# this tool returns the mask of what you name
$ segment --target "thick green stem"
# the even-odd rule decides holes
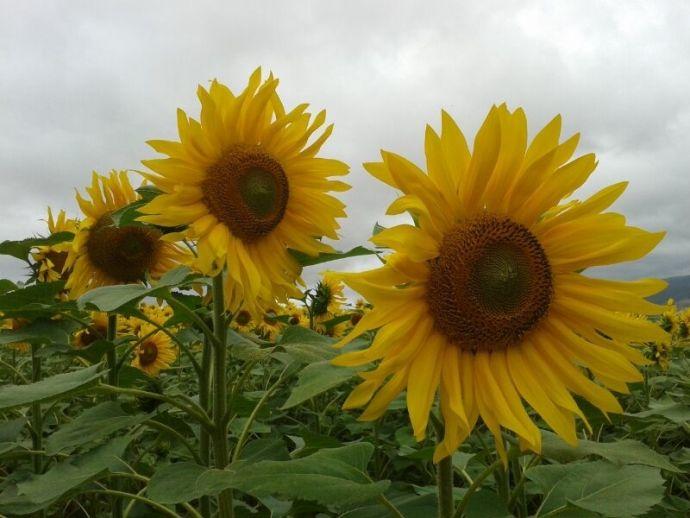
[[[438,462],[436,468],[438,495],[438,514],[439,518],[452,518],[454,511],[454,501],[453,497],[454,479],[452,460],[452,456],[447,456]],[[444,427],[440,420],[434,415],[432,418],[432,423],[435,429],[438,443],[443,440],[444,432]]]
[[[118,379],[117,356],[114,345],[107,351],[107,362],[109,370],[108,375],[108,383],[114,386],[118,386]],[[117,327],[117,313],[108,314],[107,333],[106,339],[110,342],[113,343],[116,337]],[[117,395],[113,393],[112,398],[116,400]]]
[[[463,497],[454,514],[454,518],[460,518],[463,516],[466,509],[473,494],[480,488],[483,481],[493,473],[497,469],[503,466],[501,459],[498,459],[490,465],[481,473],[474,480]]]
[[[34,473],[39,474],[43,473],[43,448],[42,444],[43,440],[43,419],[40,402],[36,402],[31,404],[32,449],[35,453],[32,455],[33,467]],[[38,354],[39,346],[31,343],[32,371],[32,382],[35,383],[41,380],[42,376],[41,365],[41,359]],[[45,517],[46,513],[44,509],[37,513],[37,517]]]
[[[210,415],[210,383],[213,349],[208,339],[204,338],[201,368],[201,374],[199,380],[199,403],[206,413]],[[200,455],[201,463],[206,466],[210,466],[210,435],[208,431],[202,427],[200,431]],[[211,517],[210,497],[205,496],[200,499],[200,507],[201,515],[205,518]]]
[[[117,356],[114,344],[117,332],[117,313],[108,314],[106,339],[112,344],[107,353],[108,373],[108,383],[113,386],[118,386],[118,369]],[[118,518],[122,517],[123,507],[123,500],[113,494],[112,509],[112,514],[113,518]],[[119,481],[113,481],[113,490],[116,492],[121,491],[122,485]],[[112,394],[112,399],[117,400],[117,394]]]
[[[228,462],[228,447],[227,438],[228,422],[226,417],[227,389],[227,372],[226,321],[224,311],[223,277],[222,272],[213,278],[213,316],[214,348],[215,355],[213,365],[214,369],[213,384],[213,409],[214,431],[213,439],[214,455],[214,464],[217,469],[224,469]],[[234,518],[232,490],[225,490],[218,495],[219,518]]]

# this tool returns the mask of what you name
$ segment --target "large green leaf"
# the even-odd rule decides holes
[[[119,437],[80,456],[72,458],[54,466],[44,474],[31,476],[28,480],[7,486],[0,496],[0,513],[5,513],[17,515],[25,515],[46,507],[65,495],[78,491],[79,486],[111,470],[122,470],[122,464],[121,460],[128,445],[133,440],[131,436]]]
[[[0,294],[0,312],[9,317],[14,316],[28,317],[30,318],[48,313],[52,316],[54,306],[59,305],[64,306],[68,304],[56,300],[56,296],[64,289],[64,281],[58,281],[50,283],[39,283],[20,288]]]
[[[0,387],[0,410],[4,410],[28,405],[34,402],[43,402],[66,396],[95,385],[104,372],[99,372],[100,365],[98,364],[90,367],[75,371],[56,375],[31,384],[23,385],[8,385]]]
[[[609,517],[638,516],[645,513],[662,499],[664,492],[663,479],[660,475],[659,470],[651,467],[638,465],[618,465],[603,461],[592,462],[539,466],[526,471],[526,476],[538,485],[545,496],[540,511],[534,516],[539,516],[549,513],[555,514],[572,506],[588,511],[599,513]]]
[[[7,240],[0,243],[0,255],[9,255],[22,260],[27,260],[28,256],[32,249],[39,246],[52,245],[64,242],[73,239],[74,234],[70,232],[59,232],[47,237],[30,238],[17,241],[11,241]]]
[[[159,468],[151,479],[147,490],[149,497],[159,502],[168,504],[179,503],[195,499],[203,495],[215,494],[227,488],[238,489],[259,498],[270,496],[316,501],[331,506],[347,506],[371,500],[384,492],[389,485],[388,481],[373,482],[366,474],[366,466],[375,448],[369,443],[359,443],[338,448],[321,450],[311,456],[297,459],[280,461],[267,460],[256,462],[240,461],[226,470],[208,469],[190,462],[177,463]]]
[[[334,342],[333,339],[301,326],[289,326],[285,331],[277,343],[277,345],[283,348],[292,358],[302,363],[310,363],[333,359],[338,353],[331,348]]]
[[[284,409],[289,409],[315,396],[338,386],[356,375],[356,371],[350,368],[335,366],[328,361],[320,361],[306,366],[299,374],[299,378],[288,399],[281,408]]]
[[[182,266],[168,272],[151,288],[141,284],[129,284],[100,287],[87,292],[78,299],[79,307],[94,307],[99,310],[109,312],[118,311],[127,305],[134,304],[146,297],[153,297],[166,292],[170,287],[182,285],[191,280],[194,276],[190,274],[189,268]]]
[[[652,416],[659,416],[676,423],[684,423],[690,421],[690,406],[684,403],[678,403],[668,397],[657,400],[653,400],[649,402],[649,410],[633,414],[625,414],[631,417],[643,419]]]
[[[419,495],[407,492],[406,493],[392,492],[386,494],[388,499],[405,518],[428,518],[437,516],[437,496],[432,494]],[[354,509],[343,514],[340,518],[380,518],[390,516],[390,510],[382,504],[373,504]]]
[[[197,486],[197,482],[201,475],[206,472],[209,468],[190,462],[180,462],[159,467],[149,481],[147,491],[148,497],[155,501],[165,504],[174,504],[186,502],[197,499],[205,494],[203,488]]]
[[[542,456],[564,463],[591,455],[597,455],[615,463],[628,464],[638,464],[655,467],[673,472],[682,472],[667,459],[667,457],[653,450],[641,442],[629,439],[607,443],[603,443],[586,440],[579,440],[577,447],[572,447],[559,438],[556,434],[546,431],[542,431]]]
[[[352,257],[370,255],[374,255],[378,252],[366,248],[362,246],[358,246],[346,252],[321,253],[317,256],[311,256],[295,250],[290,250],[290,252],[297,260],[301,266],[310,266]]]
[[[38,319],[21,328],[14,330],[0,330],[0,344],[7,344],[19,342],[27,342],[37,344],[47,344],[52,343],[61,344],[65,344],[69,343],[70,335],[75,328],[75,324],[71,321],[44,319]]]
[[[70,449],[100,439],[126,427],[137,425],[150,417],[146,414],[129,414],[124,412],[120,404],[113,401],[108,401],[86,410],[75,419],[61,427],[46,440],[45,448],[48,455],[53,455],[66,449]]]
[[[309,500],[332,506],[347,506],[371,500],[384,492],[389,485],[388,481],[373,482],[366,473],[366,467],[375,447],[368,443],[357,443],[338,448],[321,450],[311,456],[287,461],[264,461],[254,464],[246,464],[238,469],[230,478],[231,486],[258,497],[271,495],[280,498]]]

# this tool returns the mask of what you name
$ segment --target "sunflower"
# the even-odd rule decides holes
[[[312,307],[313,316],[318,321],[330,320],[336,315],[345,303],[344,288],[342,281],[334,276],[333,272],[325,272],[317,285],[313,298]]]
[[[69,270],[63,271],[68,254],[72,244],[72,240],[68,240],[57,244],[40,246],[31,254],[34,261],[33,267],[36,273],[36,279],[40,282],[54,282],[62,279],[66,280],[69,274]],[[78,226],[78,220],[67,218],[65,211],[61,210],[58,214],[57,219],[54,218],[51,208],[49,206],[47,223],[49,232],[51,236],[58,233],[67,232],[76,233]]]
[[[90,324],[86,327],[75,332],[72,336],[72,345],[76,348],[85,348],[89,346],[94,342],[98,340],[103,340],[107,338],[108,314],[105,312],[92,311],[90,314]],[[130,329],[128,319],[118,318],[117,323],[117,334],[126,334]]]
[[[263,338],[269,341],[273,341],[283,328],[284,325],[279,318],[280,312],[277,308],[270,308],[266,310],[261,319],[256,326],[256,332]]]
[[[334,360],[338,365],[357,366],[378,362],[376,369],[361,373],[364,380],[347,398],[344,408],[368,406],[361,417],[370,421],[382,415],[391,401],[406,389],[407,407],[415,437],[423,440],[437,390],[446,433],[434,452],[436,461],[452,454],[473,429],[480,416],[495,437],[498,453],[506,463],[501,427],[516,433],[523,448],[541,451],[541,433],[523,406],[523,399],[568,444],[577,443],[575,417],[586,419],[570,393],[578,394],[606,413],[623,411],[610,391],[627,392],[627,383],[642,379],[634,364],[647,363],[641,353],[629,346],[629,342],[667,341],[668,335],[652,322],[633,318],[626,313],[658,314],[663,308],[644,299],[666,287],[663,281],[648,279],[630,282],[590,278],[582,273],[586,268],[638,259],[652,250],[665,235],[627,226],[623,216],[605,211],[624,191],[626,182],[608,187],[582,201],[561,202],[584,183],[597,165],[591,153],[570,161],[578,142],[578,134],[560,142],[561,118],[557,115],[528,145],[526,116],[521,108],[511,113],[505,105],[492,108],[476,136],[471,154],[455,121],[443,111],[441,136],[427,126],[425,144],[428,174],[399,155],[382,151],[383,162],[364,164],[372,175],[404,193],[388,208],[388,214],[411,213],[416,224],[401,224],[376,234],[373,243],[393,250],[382,267],[365,272],[341,274],[341,278],[374,306],[338,346],[342,347],[366,331],[379,329],[371,345],[366,350],[347,352]]]
[[[245,334],[249,334],[255,327],[251,315],[246,309],[241,309],[234,314],[233,319],[231,325],[233,329],[237,331]]]
[[[165,333],[157,330],[152,324],[144,323],[141,327],[139,334],[142,340],[134,351],[134,358],[131,363],[132,366],[141,370],[152,376],[158,375],[160,371],[170,367],[177,357],[177,348],[173,345],[169,336]]]
[[[162,327],[173,315],[173,311],[170,306],[161,304],[154,304],[140,303],[139,309],[147,318]],[[141,328],[147,321],[134,316],[124,319],[123,326],[124,333],[139,334]]]
[[[126,172],[113,172],[106,177],[93,173],[91,186],[86,190],[91,200],[85,199],[77,192],[77,201],[86,218],[81,222],[65,264],[64,270],[73,269],[66,285],[71,297],[75,298],[92,289],[101,286],[139,282],[144,280],[147,273],[155,279],[187,258],[182,249],[176,245],[162,239],[162,232],[152,227],[139,225],[115,227],[111,216],[113,212],[139,199],[138,195],[131,186]]]
[[[299,307],[292,302],[287,302],[283,307],[281,312],[281,316],[287,317],[287,324],[293,326],[300,326],[309,325],[309,319],[307,311],[305,306],[299,306]]]
[[[8,318],[0,321],[0,329],[14,330],[18,330],[26,326],[29,322],[28,320],[20,318]],[[21,353],[28,353],[31,349],[31,345],[26,342],[14,342],[5,345],[9,348]],[[0,313],[0,318],[2,317],[2,313]]]
[[[179,141],[152,140],[149,145],[169,157],[142,162],[154,172],[142,174],[164,192],[141,209],[146,215],[140,220],[163,226],[187,226],[187,236],[197,240],[198,257],[194,266],[204,274],[215,275],[227,265],[228,273],[225,286],[227,307],[232,312],[244,306],[258,322],[267,306],[301,295],[294,283],[303,284],[300,267],[289,248],[313,256],[333,249],[319,239],[323,236],[337,240],[338,218],[345,216],[344,204],[327,193],[347,190],[349,186],[328,177],[347,174],[348,166],[337,160],[315,157],[332,131],[332,124],[309,144],[310,139],[325,121],[325,111],[320,112],[313,118],[303,103],[287,113],[275,91],[279,81],[270,76],[263,82],[258,68],[250,77],[247,87],[237,96],[226,86],[214,80],[208,90],[199,87],[198,94],[201,104],[200,123],[178,110]]]

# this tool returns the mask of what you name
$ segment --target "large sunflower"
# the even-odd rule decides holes
[[[326,192],[347,190],[349,186],[328,177],[347,174],[348,166],[336,160],[315,157],[332,131],[332,124],[308,145],[310,139],[325,121],[325,112],[321,111],[312,119],[305,103],[286,113],[276,91],[278,80],[270,76],[263,83],[259,68],[250,78],[247,87],[237,96],[223,84],[213,81],[208,91],[200,86],[197,93],[201,103],[200,123],[178,110],[179,141],[152,140],[148,144],[169,158],[143,161],[155,174],[143,174],[165,193],[144,206],[142,221],[167,226],[188,226],[188,235],[197,240],[198,257],[195,265],[204,274],[215,274],[227,265],[226,302],[231,311],[244,307],[260,322],[263,308],[292,296],[301,297],[294,283],[301,282],[299,265],[287,249],[294,249],[313,256],[333,249],[319,240],[323,236],[337,240],[338,218],[345,215],[343,204]]]
[[[132,187],[126,173],[113,171],[107,177],[93,173],[91,186],[86,188],[88,200],[77,193],[77,201],[85,216],[79,227],[63,270],[72,270],[66,285],[71,297],[75,298],[92,289],[101,286],[139,282],[144,280],[147,274],[156,279],[188,257],[178,245],[162,240],[162,232],[152,227],[139,225],[118,227],[113,225],[111,213],[137,200],[139,196]]]
[[[626,225],[624,216],[604,211],[624,192],[626,182],[610,186],[583,201],[561,202],[585,182],[597,164],[591,153],[569,161],[578,143],[579,134],[560,142],[561,118],[556,116],[528,145],[526,116],[521,108],[511,113],[504,105],[492,108],[476,136],[472,154],[457,124],[444,111],[440,136],[427,126],[425,144],[428,174],[397,154],[382,152],[383,162],[364,164],[372,175],[404,193],[388,208],[388,214],[411,213],[417,223],[398,225],[374,236],[373,243],[393,250],[383,267],[366,272],[342,274],[343,280],[375,306],[338,345],[343,346],[368,330],[379,329],[370,348],[346,353],[335,360],[338,365],[357,366],[379,361],[376,369],[361,373],[364,381],[351,393],[344,406],[350,408],[368,405],[361,418],[376,420],[405,388],[409,415],[416,439],[423,439],[437,390],[440,394],[440,408],[445,424],[445,436],[435,451],[435,461],[452,454],[473,429],[480,416],[495,437],[500,456],[506,459],[500,428],[512,430],[525,448],[540,452],[541,433],[523,406],[523,399],[557,433],[570,444],[576,443],[575,417],[586,419],[570,393],[581,396],[606,413],[622,411],[611,391],[627,392],[626,383],[642,379],[634,364],[645,363],[642,354],[628,345],[634,341],[667,341],[667,334],[653,323],[631,317],[627,313],[658,314],[663,308],[644,299],[666,287],[663,281],[648,279],[630,282],[590,278],[581,273],[587,268],[638,259],[653,249],[663,236]]]
[[[34,262],[33,267],[36,273],[36,277],[39,282],[51,282],[67,278],[69,274],[68,270],[63,270],[69,251],[72,245],[72,239],[51,245],[43,245],[36,248],[32,255]],[[61,209],[56,219],[53,215],[52,210],[48,207],[48,219],[46,220],[49,232],[51,236],[58,233],[65,232],[77,233],[78,221],[75,219],[67,218],[65,211]]]

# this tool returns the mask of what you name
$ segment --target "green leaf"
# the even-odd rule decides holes
[[[7,279],[0,279],[0,294],[2,294],[18,289],[17,285],[13,282]]]
[[[292,358],[302,363],[312,363],[331,359],[338,355],[336,351],[332,349],[333,340],[310,329],[299,326],[292,326],[286,328],[277,345],[283,348]]]
[[[690,421],[690,406],[684,403],[678,403],[668,397],[650,401],[649,406],[649,410],[633,414],[625,414],[628,416],[643,419],[652,416],[660,416],[676,423],[684,423]]]
[[[26,418],[21,417],[16,419],[0,422],[0,442],[14,442],[18,440],[21,432],[24,428],[27,422]]]
[[[11,241],[7,240],[0,243],[0,255],[9,255],[21,260],[27,260],[32,249],[39,246],[52,245],[72,240],[75,235],[71,232],[59,232],[46,237],[40,237],[32,238],[16,241]]]
[[[289,409],[315,396],[338,386],[356,375],[356,371],[353,369],[332,365],[329,361],[320,361],[306,366],[299,374],[299,378],[288,399],[280,409]]]
[[[52,313],[52,309],[55,305],[60,304],[55,298],[64,288],[64,281],[58,281],[50,283],[39,283],[20,288],[0,294],[0,311],[6,316],[28,316],[45,314],[47,312]]]
[[[299,251],[293,250],[289,250],[301,266],[309,266],[352,257],[370,255],[376,255],[377,252],[361,246],[358,246],[346,252],[322,253],[317,256],[310,256]]]
[[[578,508],[612,517],[637,516],[645,513],[662,499],[664,492],[663,479],[657,469],[648,466],[632,465],[618,465],[603,461],[595,462],[540,466],[528,470],[525,475],[540,487],[545,496],[537,516],[558,510],[564,510],[570,505]]]
[[[290,456],[284,441],[280,438],[265,438],[255,440],[245,445],[241,452],[240,459],[250,463],[254,463],[265,460],[273,460],[280,461],[289,460]]]
[[[75,457],[56,465],[44,474],[31,476],[28,480],[9,485],[0,495],[0,513],[4,513],[20,515],[28,514],[44,508],[65,495],[76,491],[80,485],[95,479],[110,470],[121,470],[123,465],[120,460],[133,437],[129,436],[119,437],[80,456]]]
[[[174,504],[186,502],[197,499],[205,494],[203,488],[197,486],[197,482],[201,475],[206,472],[209,468],[190,462],[179,462],[158,468],[149,481],[147,491],[148,497],[157,502],[165,504]]]
[[[437,498],[435,494],[418,495],[413,493],[405,492],[393,493],[386,495],[388,499],[398,510],[405,518],[427,518],[437,516]],[[340,518],[379,518],[390,516],[390,510],[382,504],[377,504],[357,508],[343,514]]]
[[[65,344],[69,343],[70,334],[74,329],[74,323],[65,321],[45,319],[38,319],[19,329],[13,330],[0,330],[0,344],[7,344],[19,342],[27,342],[37,344],[46,344],[50,343]]]
[[[554,433],[542,430],[542,456],[564,463],[591,455],[596,455],[604,458],[614,463],[627,464],[638,464],[655,467],[669,471],[678,473],[683,471],[672,464],[667,457],[653,450],[641,442],[629,439],[607,443],[602,443],[579,439],[577,448],[567,444]]]
[[[209,469],[190,462],[181,462],[159,468],[149,482],[148,491],[149,497],[161,503],[171,504],[189,501],[204,495],[215,494],[227,488],[234,488],[260,498],[271,495],[291,499],[300,499],[316,501],[331,506],[343,506],[367,501],[381,494],[388,487],[389,481],[374,482],[366,474],[365,470],[374,448],[370,443],[358,443],[339,448],[322,450],[308,457],[281,461],[265,460],[257,462],[240,461],[226,470]]]
[[[347,506],[371,500],[384,492],[389,485],[388,481],[373,482],[366,474],[366,467],[374,449],[373,445],[366,443],[357,443],[338,448],[321,450],[311,456],[287,461],[262,461],[255,464],[245,464],[228,476],[226,482],[229,486],[260,498],[269,495],[279,498],[311,500],[330,506]]]
[[[471,496],[465,514],[466,518],[509,518],[513,516],[508,510],[504,501],[495,492],[488,490],[481,490]]]
[[[28,405],[34,402],[43,402],[70,395],[95,385],[100,377],[104,374],[104,371],[98,372],[101,366],[98,364],[90,367],[75,371],[56,375],[31,384],[23,385],[7,385],[0,387],[0,410],[4,410]]]
[[[72,421],[62,426],[46,440],[45,448],[48,455],[53,455],[66,449],[70,449],[100,439],[126,427],[138,424],[146,420],[149,416],[145,414],[129,414],[124,412],[120,404],[110,400],[88,409]]]
[[[78,305],[82,307],[93,306],[102,311],[111,312],[118,311],[127,305],[136,303],[146,297],[152,297],[163,294],[171,287],[179,286],[191,281],[195,276],[190,274],[189,268],[182,266],[168,272],[152,287],[148,287],[141,284],[129,284],[100,287],[87,292],[78,299]]]

